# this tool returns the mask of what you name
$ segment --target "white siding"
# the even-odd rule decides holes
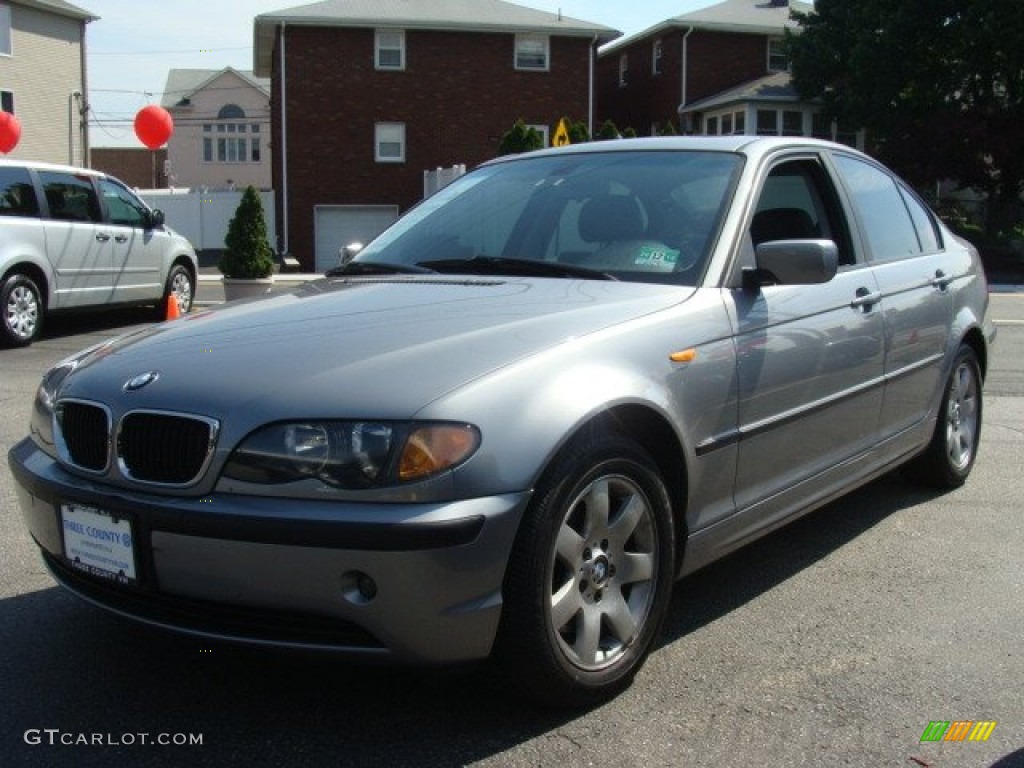
[[[15,114],[22,126],[21,139],[9,157],[23,159],[84,165],[80,108],[84,100],[74,100],[73,93],[82,90],[82,21],[12,4],[12,55],[0,57],[0,86],[14,93]]]

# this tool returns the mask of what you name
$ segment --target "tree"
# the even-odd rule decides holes
[[[250,184],[244,192],[234,215],[230,221],[225,239],[226,249],[219,260],[218,268],[226,277],[242,279],[267,278],[273,273],[273,250],[268,241],[266,224],[261,200],[255,188]]]
[[[502,138],[499,148],[499,155],[515,154],[543,148],[544,144],[542,136],[535,128],[525,125],[521,118],[514,125]]]
[[[793,13],[801,28],[800,34],[786,33],[795,86],[802,98],[822,98],[826,118],[838,120],[843,126],[867,128],[874,153],[914,183],[926,187],[941,179],[951,178],[989,194],[990,227],[1004,227],[1006,211],[1017,203],[1024,188],[1024,154],[1021,150],[1024,120],[1024,4],[1018,0],[817,0],[812,13]]]

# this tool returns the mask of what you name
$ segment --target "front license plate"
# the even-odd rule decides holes
[[[65,556],[71,565],[90,574],[128,584],[136,582],[134,539],[130,521],[126,519],[119,519],[102,510],[71,503],[62,503],[61,512]]]

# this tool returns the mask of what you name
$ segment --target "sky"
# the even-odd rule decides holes
[[[90,143],[93,147],[141,147],[131,124],[137,111],[148,104],[159,104],[170,68],[219,69],[229,66],[239,70],[252,70],[253,18],[262,13],[276,12],[307,4],[299,0],[73,0],[74,4],[101,18],[87,25],[87,40]],[[514,0],[518,4],[608,26],[629,35],[668,19],[713,4],[713,0]]]

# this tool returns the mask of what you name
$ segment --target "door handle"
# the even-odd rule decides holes
[[[947,275],[941,269],[936,270],[934,278],[930,281],[932,286],[936,287],[941,291],[945,291],[954,280],[954,276]]]
[[[123,243],[127,241],[128,239],[126,235],[118,235],[114,237],[115,241],[119,243]]]
[[[100,232],[95,235],[96,240],[100,242],[106,242],[110,240],[110,235],[106,233]]]
[[[883,294],[879,291],[872,292],[867,287],[862,287],[856,290],[856,297],[851,303],[851,308],[863,308],[866,312],[873,305],[881,301]]]

